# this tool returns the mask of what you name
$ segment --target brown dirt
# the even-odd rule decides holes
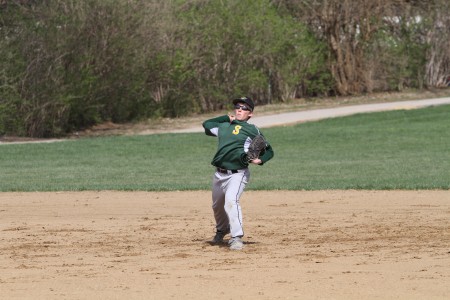
[[[249,191],[244,193],[242,200],[246,233],[244,251],[230,251],[227,247],[213,246],[207,243],[214,233],[209,192],[101,192],[5,193],[0,193],[0,290],[2,299],[447,299],[450,294],[450,191],[369,191],[265,192]]]

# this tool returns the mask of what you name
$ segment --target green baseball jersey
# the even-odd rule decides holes
[[[244,121],[234,120],[230,123],[229,116],[226,115],[207,120],[203,124],[206,135],[218,137],[218,146],[217,151],[211,163],[214,166],[229,170],[236,170],[248,167],[247,155],[248,147],[255,136],[262,133],[260,131],[257,127]],[[272,158],[274,154],[273,150],[270,144],[267,141],[267,146],[260,158],[263,164]]]

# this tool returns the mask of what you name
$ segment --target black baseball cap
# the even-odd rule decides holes
[[[235,105],[240,102],[247,104],[248,106],[251,110],[252,112],[254,109],[254,103],[252,99],[248,97],[240,97],[242,98],[237,98],[233,100],[233,104]]]

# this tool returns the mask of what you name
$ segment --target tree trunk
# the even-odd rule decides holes
[[[446,12],[450,9],[450,5],[445,1],[440,1],[443,2],[430,12],[431,19],[433,23],[426,35],[426,40],[429,47],[427,54],[427,61],[425,69],[425,83],[427,87],[445,87],[448,83],[447,81],[450,74],[450,18]]]

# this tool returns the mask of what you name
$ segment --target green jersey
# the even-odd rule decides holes
[[[260,131],[256,126],[245,121],[234,120],[230,123],[229,115],[222,116],[207,120],[203,124],[206,135],[218,137],[218,149],[211,163],[213,166],[229,170],[236,170],[243,169],[248,167],[247,153],[248,147],[255,136],[262,133]],[[260,158],[263,164],[272,158],[274,154],[271,144],[267,143],[267,146]]]

